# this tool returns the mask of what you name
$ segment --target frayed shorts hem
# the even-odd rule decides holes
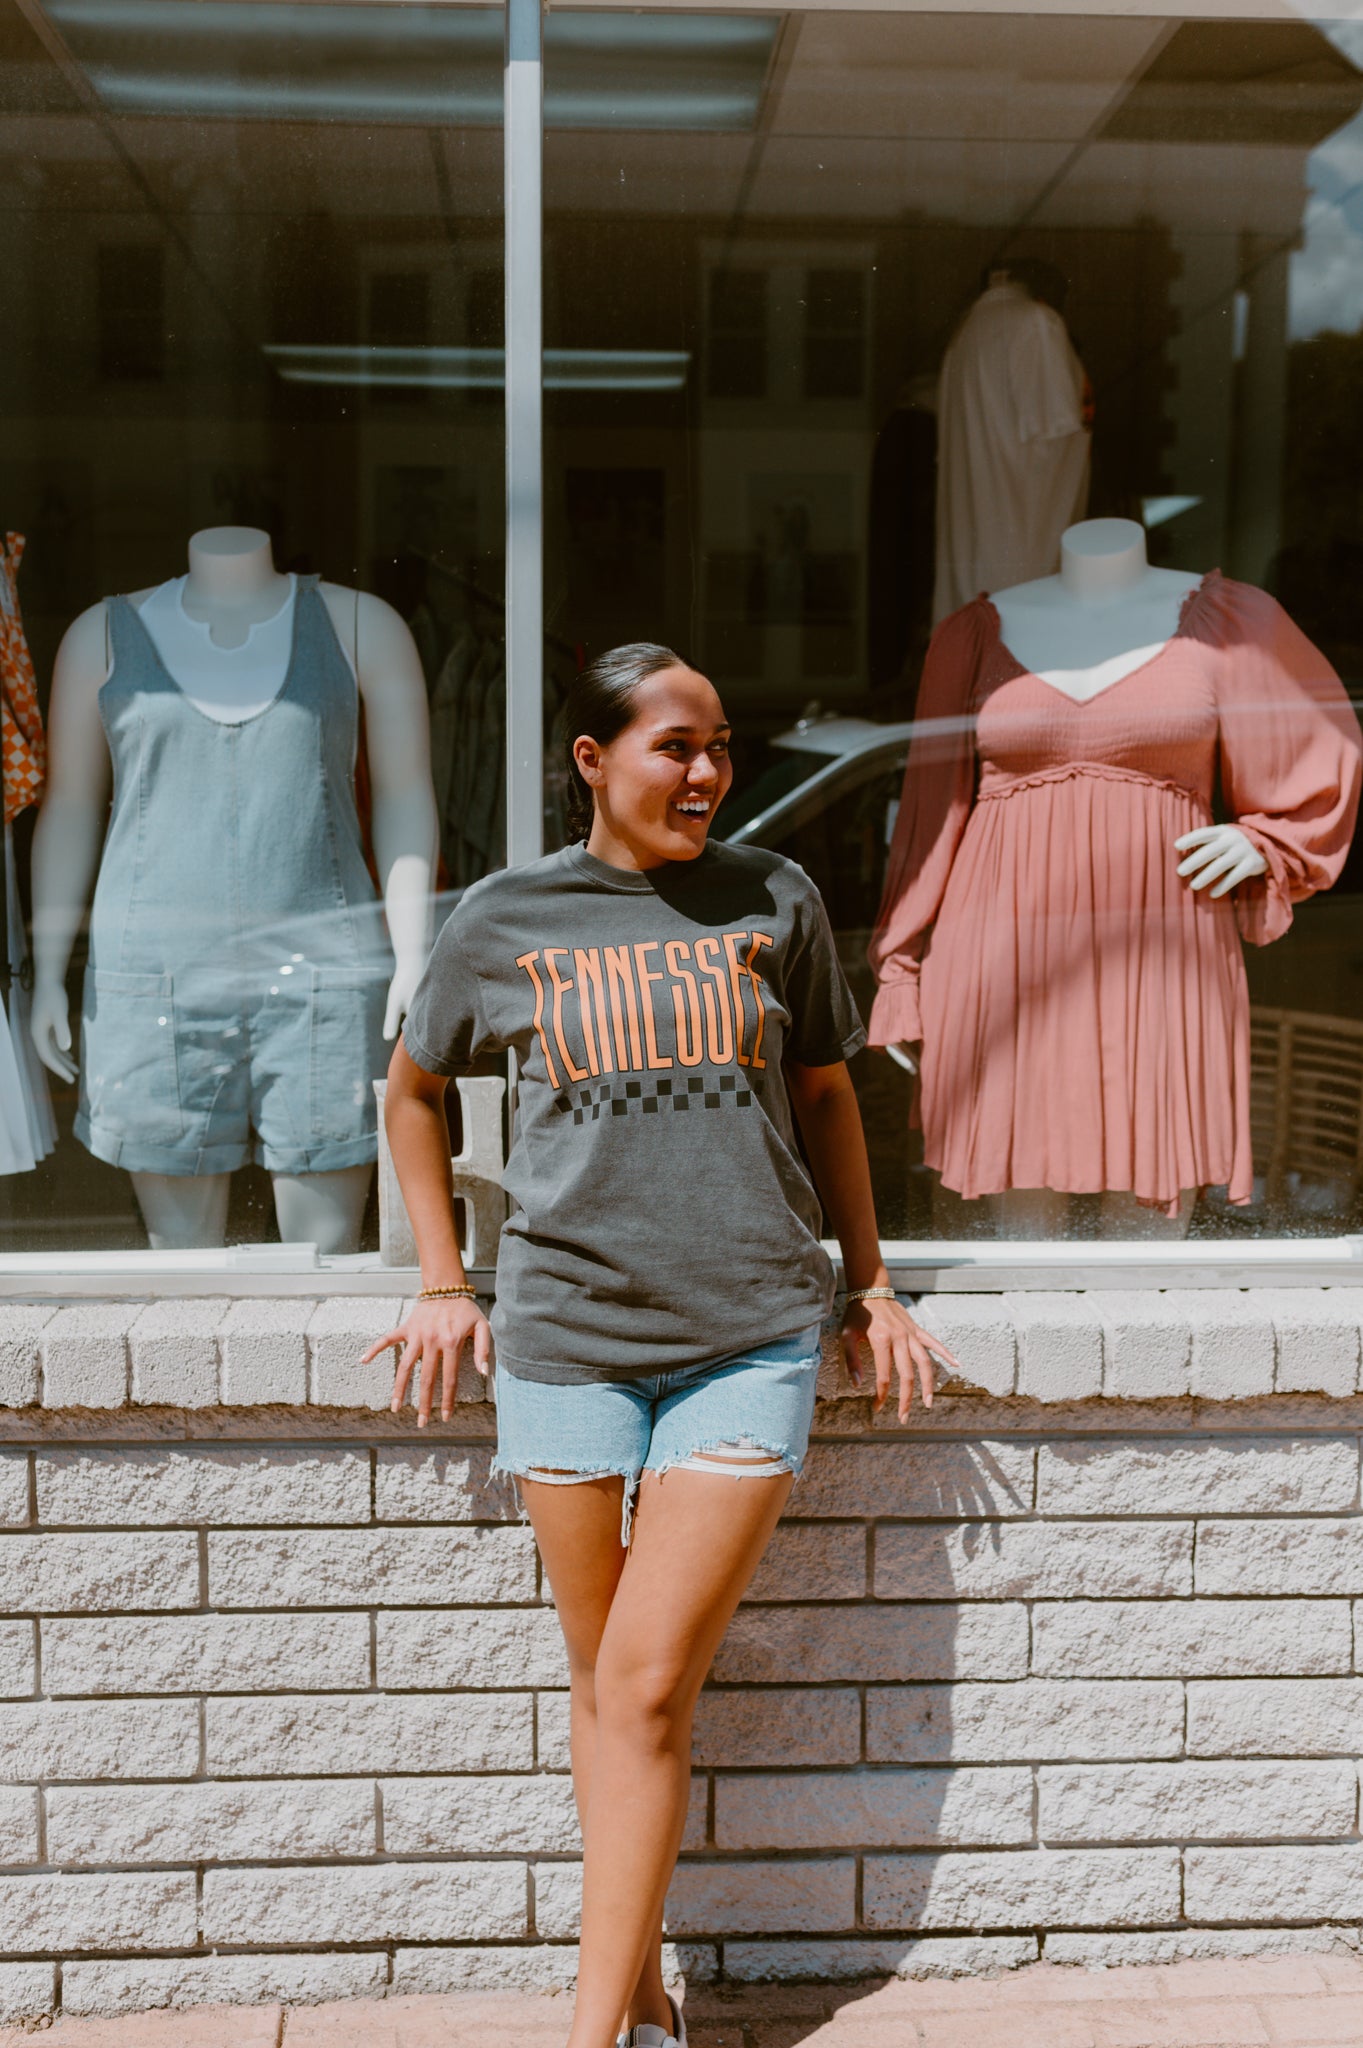
[[[745,1438],[699,1445],[660,1464],[649,1464],[636,1468],[597,1467],[590,1469],[538,1466],[533,1463],[504,1464],[493,1460],[489,1474],[515,1482],[529,1480],[536,1484],[571,1486],[618,1478],[623,1482],[621,1513],[621,1545],[628,1548],[631,1538],[633,1516],[644,1472],[653,1471],[660,1479],[670,1472],[690,1470],[716,1477],[727,1477],[739,1482],[747,1478],[799,1477],[804,1459],[784,1449],[762,1445]],[[742,1451],[744,1463],[733,1462],[702,1454],[729,1451]]]
[[[638,1466],[568,1466],[526,1460],[504,1463],[494,1459],[489,1469],[493,1476],[557,1485],[570,1485],[616,1478],[636,1487],[646,1471],[661,1476],[678,1469],[697,1469],[735,1477],[800,1476],[804,1456],[783,1446],[766,1444],[747,1438],[722,1438],[700,1443],[657,1462],[647,1462]],[[741,1453],[741,1458],[721,1459],[716,1453]]]

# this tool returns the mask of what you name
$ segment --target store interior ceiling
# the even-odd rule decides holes
[[[550,206],[639,212],[672,205],[679,184],[696,214],[742,205],[752,216],[948,217],[1001,223],[1033,216],[1084,157],[1090,209],[1106,188],[1125,212],[1151,169],[1150,153],[1170,144],[1309,150],[1358,112],[1361,80],[1340,36],[1307,21],[989,12],[626,13],[602,8],[551,11],[545,22],[545,125],[555,138]],[[430,181],[424,132],[496,128],[501,110],[502,18],[499,8],[393,4],[388,0],[47,0],[41,11],[81,72],[92,100],[150,166],[163,151],[153,131],[166,122],[268,122],[283,146],[249,151],[258,198],[268,200],[270,171],[289,185],[279,202],[295,209],[309,164],[286,140],[300,123],[313,131],[312,153],[356,124],[387,126],[421,141],[407,169]],[[399,146],[383,205],[421,211],[419,194],[402,188]],[[620,161],[613,185],[602,179],[603,148]]]

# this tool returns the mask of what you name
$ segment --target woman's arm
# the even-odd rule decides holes
[[[463,1287],[468,1284],[458,1241],[454,1211],[450,1150],[444,1107],[447,1080],[416,1065],[399,1039],[389,1064],[384,1127],[417,1245],[422,1288]],[[437,1371],[441,1373],[441,1419],[451,1419],[460,1355],[471,1338],[475,1368],[486,1378],[490,1360],[490,1327],[471,1296],[418,1301],[404,1323],[381,1338],[363,1356],[366,1364],[386,1348],[401,1346],[391,1404],[394,1413],[401,1408],[410,1376],[419,1363],[418,1425],[424,1427],[429,1419]]]
[[[845,1282],[849,1291],[889,1286],[889,1275],[881,1255],[864,1133],[854,1090],[845,1062],[815,1067],[786,1063],[786,1079],[818,1191],[841,1247]],[[931,1405],[934,1388],[933,1353],[954,1370],[961,1369],[937,1339],[920,1328],[896,1300],[874,1300],[849,1304],[843,1320],[843,1344],[849,1375],[856,1386],[862,1385],[861,1342],[870,1345],[875,1365],[877,1411],[887,1399],[892,1369],[899,1377],[899,1420],[908,1417],[916,1369],[925,1407]]]

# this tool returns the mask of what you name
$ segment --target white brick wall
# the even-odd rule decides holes
[[[1172,1835],[1210,1841],[1257,1840],[1274,1837],[1344,1837],[1353,1833],[1357,1804],[1357,1771],[1352,1761],[1310,1763],[1278,1758],[1270,1762],[1195,1762],[1044,1766],[1038,1774],[1040,1834],[1050,1843],[1100,1842],[1112,1835],[1114,1814],[1120,1814],[1122,1835],[1133,1841],[1167,1841]]]
[[[1113,1961],[1322,1941],[1360,1921],[1359,1757],[1363,1754],[1363,1395],[1359,1383],[1363,1290],[1281,1290],[1260,1296],[1213,1289],[1185,1295],[936,1297],[922,1310],[973,1375],[901,1430],[830,1379],[805,1477],[722,1647],[696,1718],[691,1806],[667,1920],[692,1978],[996,1969],[1045,1955]],[[395,1305],[354,1299],[0,1307],[0,1575],[0,2021],[218,1999],[299,1999],[572,1981],[580,1881],[562,1639],[514,1493],[490,1474],[493,1413],[466,1382],[453,1422],[423,1436],[383,1413],[386,1372],[358,1369],[355,1346]]]

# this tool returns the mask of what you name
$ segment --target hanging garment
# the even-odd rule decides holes
[[[503,645],[492,636],[474,636],[471,645],[459,640],[445,663],[450,678],[447,719],[442,720],[442,756],[437,772],[441,846],[453,887],[463,888],[504,864],[505,674]]]
[[[57,1135],[46,1073],[38,1057],[30,1031],[31,1003],[27,980],[27,950],[13,855],[12,829],[8,823],[4,826],[4,855],[10,978],[4,1006],[6,1028],[0,1029],[0,1174],[8,1175],[31,1171],[54,1150]]]
[[[17,590],[17,574],[25,547],[24,536],[10,532],[0,550],[0,757],[3,786],[3,845],[0,849],[0,958],[5,1028],[0,1029],[0,1175],[30,1171],[55,1147],[56,1133],[46,1072],[38,1058],[30,1033],[29,958],[13,854],[12,819],[40,798],[45,776],[45,743],[32,664],[23,628]]]
[[[476,753],[471,748],[467,757],[472,769],[470,784],[464,797],[461,822],[468,853],[469,880],[479,879],[504,865],[506,759],[505,754],[506,686],[504,647],[499,642],[489,640],[473,680],[483,680],[477,723],[478,736]]]
[[[432,774],[439,828],[441,858],[451,886],[463,885],[461,839],[457,826],[460,765],[463,759],[466,689],[479,652],[479,638],[469,625],[459,629],[440,668],[430,695]]]
[[[922,1041],[920,1111],[927,1163],[967,1199],[1018,1187],[1075,1192],[1128,1191],[1175,1214],[1181,1190],[1226,1184],[1232,1203],[1251,1199],[1248,990],[1238,935],[1264,945],[1289,929],[1293,906],[1336,880],[1357,819],[1363,747],[1357,721],[1335,671],[1268,594],[1211,572],[1184,602],[1176,634],[1150,661],[1086,701],[1076,702],[1022,667],[1003,644],[997,610],[982,596],[944,622],[932,639],[871,956],[880,985],[869,1029],[872,1044]],[[1265,858],[1268,871],[1220,900],[1178,878],[1177,837],[1209,822],[1217,775],[1227,811]]]
[[[252,718],[227,724],[195,709],[161,658],[137,611],[124,597],[107,601],[113,664],[99,701],[114,766],[114,801],[93,902],[82,1020],[81,1098],[75,1133],[95,1155],[131,1170],[184,1174],[229,1171],[252,1158],[283,1174],[320,1172],[374,1161],[376,1145],[372,1082],[384,1069],[382,1022],[392,964],[376,890],[366,868],[354,795],[359,706],[355,680],[313,576],[298,578],[289,666],[276,696]]]
[[[1063,530],[1084,517],[1088,492],[1090,437],[1084,426],[1084,373],[1061,316],[1015,282],[992,285],[974,304],[946,351],[939,384],[936,566],[933,617],[937,622],[982,591],[1000,590],[1057,571]]]
[[[40,799],[45,777],[45,745],[33,668],[23,628],[17,592],[17,574],[26,544],[23,535],[9,532],[0,551],[0,728],[3,734],[4,821],[9,824],[19,812]]]

